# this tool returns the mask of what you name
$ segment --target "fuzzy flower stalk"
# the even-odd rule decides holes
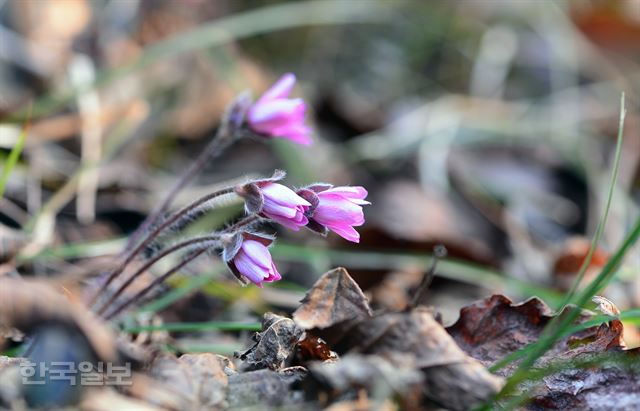
[[[311,128],[305,124],[305,116],[306,106],[304,101],[299,98],[290,99],[288,97],[296,83],[296,78],[294,74],[288,73],[283,76],[272,86],[248,109],[246,122],[248,126],[254,133],[267,138],[280,137],[304,145],[311,145]]]

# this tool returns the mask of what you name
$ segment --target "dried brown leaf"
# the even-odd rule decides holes
[[[636,409],[640,399],[640,375],[637,371],[638,357],[637,350],[624,351],[623,324],[615,319],[606,324],[588,328],[562,339],[536,362],[536,366],[550,366],[560,361],[568,362],[564,368],[542,379],[543,384],[528,383],[527,387],[534,390],[531,395],[534,400],[527,406],[532,409],[587,409],[591,410],[612,409]],[[501,295],[496,295],[461,309],[460,320],[447,329],[463,350],[487,366],[530,343],[537,341],[544,327],[553,317],[551,310],[540,300],[533,298],[518,304]],[[572,365],[572,361],[592,359],[607,352],[615,362],[595,363],[587,369]],[[614,304],[599,296],[596,300],[608,314],[614,314],[618,311]],[[517,364],[512,364],[498,372],[503,375],[509,375]],[[590,313],[583,311],[577,322],[583,322],[591,317]],[[620,364],[632,365],[626,367]]]
[[[513,352],[529,344],[537,341],[543,329],[553,317],[553,312],[545,303],[535,297],[516,305],[503,295],[496,295],[463,308],[460,313],[460,318],[451,326],[446,329],[464,351],[487,366],[491,365]],[[622,324],[604,324],[599,327],[591,327],[559,341],[538,363],[542,364],[561,355],[572,356],[579,354],[600,352],[607,349],[623,346],[622,333]],[[499,372],[502,375],[509,375],[516,365],[512,364]],[[584,311],[576,322],[582,322],[589,318],[590,314]]]
[[[263,317],[262,331],[256,334],[254,338],[256,342],[252,347],[245,352],[236,356],[246,363],[249,369],[253,370],[258,369],[267,368],[275,370],[285,367],[287,361],[294,352],[296,345],[303,331],[291,319],[268,312]]]
[[[344,268],[337,268],[324,274],[313,286],[303,299],[302,304],[293,314],[294,321],[302,328],[307,330],[316,328],[323,329],[348,321],[371,317],[371,311],[367,299],[360,288]]]
[[[580,369],[569,368],[549,376],[543,378],[543,385],[536,390],[529,408],[536,409],[570,409],[593,410],[636,410],[640,401],[640,373],[636,372],[639,359],[637,350],[631,351],[621,351],[617,353],[628,366],[624,366],[606,363],[598,366]]]
[[[386,358],[398,366],[411,366],[422,371],[425,382],[424,394],[429,400],[452,409],[467,409],[479,404],[500,390],[503,384],[503,380],[487,371],[481,363],[465,354],[428,309],[420,307],[410,312],[384,314],[358,324],[349,334],[345,342],[349,342],[353,351],[369,354],[376,354]]]

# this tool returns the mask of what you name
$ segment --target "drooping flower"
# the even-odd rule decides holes
[[[309,222],[305,214],[311,204],[286,186],[277,183],[269,182],[257,184],[263,197],[263,205],[260,214],[277,222],[292,230],[297,231]]]
[[[370,202],[364,200],[368,194],[365,188],[359,186],[353,187],[348,186],[338,187],[333,187],[326,185],[314,185],[303,190],[312,191],[317,197],[317,204],[309,213],[310,227],[316,231],[318,226],[323,227],[332,231],[349,241],[358,243],[360,238],[359,234],[353,227],[359,226],[363,225],[365,220],[362,206],[370,204]]]
[[[288,96],[295,84],[296,78],[294,74],[288,73],[283,76],[256,101],[249,109],[247,116],[248,126],[256,133],[266,137],[281,137],[303,145],[309,145],[313,142],[310,137],[311,133],[311,128],[304,124],[306,106],[303,100],[299,98],[289,99]]]
[[[262,288],[264,282],[272,282],[280,280],[281,276],[274,264],[270,253],[267,247],[273,242],[272,238],[244,232],[233,236],[228,242],[223,253],[223,257],[236,277],[241,281],[246,284],[248,280]]]
[[[308,223],[308,219],[306,215],[311,205],[306,199],[300,196],[286,186],[276,183],[284,178],[286,174],[284,171],[276,170],[272,177],[251,181],[245,184],[236,186],[234,192],[245,199],[245,208],[248,213],[257,214],[263,217],[271,219],[295,231]]]

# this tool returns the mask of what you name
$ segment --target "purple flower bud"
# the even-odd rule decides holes
[[[287,187],[277,183],[269,182],[263,182],[257,184],[260,189],[263,200],[263,204],[260,214],[265,217],[273,220],[297,232],[301,226],[304,226],[309,222],[305,214],[311,205],[308,201],[299,196],[293,191]]]
[[[249,110],[247,117],[249,127],[255,132],[266,137],[281,137],[303,145],[309,145],[313,142],[310,137],[311,129],[304,124],[306,105],[302,99],[287,99],[297,80],[293,73],[286,73],[254,103]]]
[[[370,202],[364,200],[368,193],[363,187],[352,187],[345,186],[317,190],[318,204],[311,217],[311,221],[327,228],[349,241],[358,243],[360,238],[359,233],[352,227],[363,225],[365,221],[362,206],[370,204]]]
[[[263,288],[263,282],[271,282],[280,280],[282,275],[277,271],[267,247],[273,242],[272,238],[244,232],[239,236],[234,236],[230,248],[234,250],[230,253],[223,253],[225,260],[228,258],[227,263],[234,274],[240,281],[246,284],[248,280]],[[237,245],[238,239],[241,239],[241,244]]]

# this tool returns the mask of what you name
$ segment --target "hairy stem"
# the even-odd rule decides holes
[[[91,306],[94,304],[99,296],[110,284],[143,249],[153,241],[158,234],[169,227],[184,215],[205,203],[217,197],[234,192],[233,188],[229,187],[214,192],[207,195],[184,207],[171,215],[146,236],[142,242],[127,255],[124,259],[109,275],[104,283],[100,287],[91,300],[89,304]]]
[[[171,268],[164,274],[156,278],[153,282],[143,289],[138,292],[123,303],[106,316],[104,317],[107,321],[113,318],[136,301],[138,301],[157,286],[165,281],[169,277],[195,259],[206,251],[205,249],[200,249],[188,254],[188,255],[177,264]]]
[[[122,253],[137,243],[140,238],[162,215],[169,207],[177,195],[207,164],[209,160],[218,156],[235,140],[229,131],[229,127],[223,124],[204,151],[198,157],[187,169],[174,184],[165,196],[163,200],[158,204],[135,231],[130,235]]]
[[[260,219],[257,215],[250,215],[240,220],[226,229],[218,233],[209,236],[199,237],[184,241],[166,249],[149,261],[132,275],[126,282],[122,284],[119,288],[97,313],[101,316],[106,310],[117,298],[135,279],[161,259],[169,254],[189,246],[199,244],[206,244],[206,242],[217,242],[222,234],[231,233]],[[183,267],[210,248],[210,245],[191,252],[180,262],[166,273],[156,279],[147,287],[136,294],[115,310],[106,318],[110,319],[125,308],[149,292],[156,286],[164,281],[171,275]]]
[[[172,253],[187,247],[199,245],[204,250],[211,247],[211,243],[217,243],[220,237],[219,235],[210,235],[212,236],[197,237],[181,242],[167,248],[153,258],[149,260],[126,280],[111,296],[107,302],[97,311],[98,315],[101,315],[133,281],[141,275],[159,260]]]

